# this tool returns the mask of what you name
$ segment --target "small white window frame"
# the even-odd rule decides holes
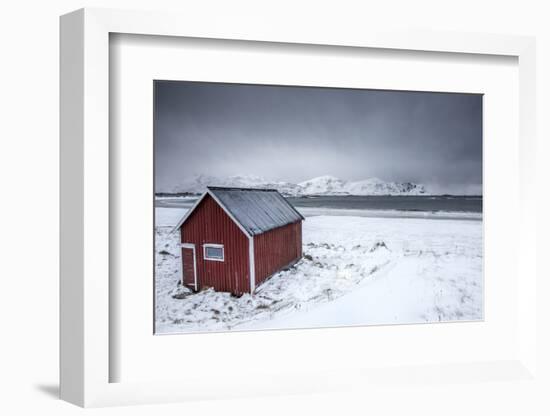
[[[225,262],[225,253],[224,246],[223,244],[219,244],[205,243],[207,244],[203,244],[203,256],[204,260],[211,261]],[[208,248],[221,248],[222,250],[222,256],[221,258],[217,258],[207,257],[206,252],[207,247]]]

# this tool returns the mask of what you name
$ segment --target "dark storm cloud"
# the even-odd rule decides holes
[[[193,175],[202,173],[217,176],[252,174],[272,179],[298,182],[317,176],[328,174],[350,180],[356,180],[374,176],[389,181],[413,181],[436,186],[441,189],[464,189],[481,185],[482,179],[482,95],[268,86],[157,81],[155,85],[155,179],[157,190],[168,189]]]

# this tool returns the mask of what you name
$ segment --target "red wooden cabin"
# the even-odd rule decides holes
[[[206,287],[211,287],[218,291],[224,291],[239,295],[245,293],[253,293],[255,288],[273,274],[297,262],[302,256],[302,222],[304,218],[277,190],[265,189],[208,187],[206,191],[175,227],[180,233],[182,265],[182,284],[196,291]]]

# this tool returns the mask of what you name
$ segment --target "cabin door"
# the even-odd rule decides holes
[[[182,256],[182,284],[194,290],[198,290],[197,282],[196,267],[196,253],[194,244],[189,244],[185,243],[181,245]]]

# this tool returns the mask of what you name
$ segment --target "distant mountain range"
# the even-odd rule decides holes
[[[198,175],[168,191],[164,190],[163,193],[180,194],[202,194],[208,186],[241,187],[252,188],[267,188],[276,189],[286,196],[304,196],[353,195],[357,196],[376,195],[429,195],[424,185],[408,182],[386,182],[377,178],[373,178],[357,181],[347,181],[328,175],[317,177],[297,184],[283,181],[270,181],[258,176],[248,175],[239,175],[222,178],[206,175]]]

